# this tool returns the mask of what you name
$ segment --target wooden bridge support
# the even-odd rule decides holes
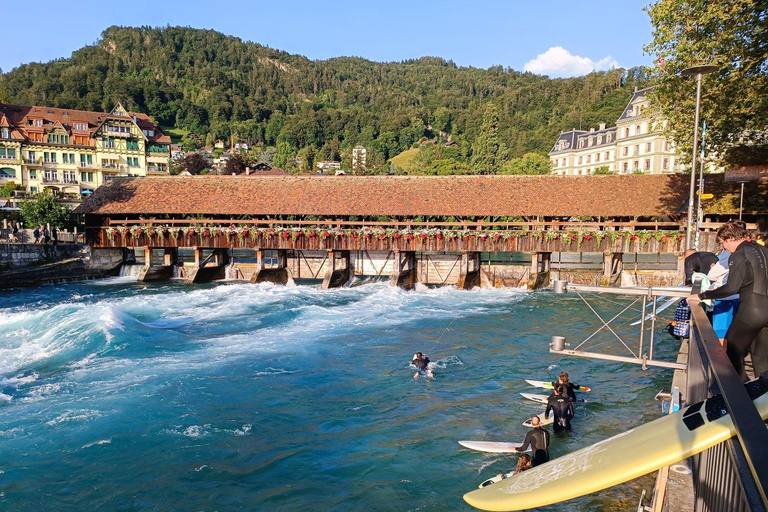
[[[328,254],[329,267],[323,280],[322,289],[336,288],[342,286],[348,282],[352,276],[353,272],[353,268],[349,250],[330,250]]]
[[[394,251],[394,257],[395,271],[391,274],[390,281],[390,285],[400,287],[406,290],[413,290],[418,281],[417,270],[417,263],[415,251]]]
[[[550,282],[551,258],[551,252],[540,252],[531,254],[531,259],[530,278],[527,286],[531,289],[536,289],[549,286]]]
[[[220,248],[212,249],[210,254],[206,258],[204,254],[205,249],[194,247],[195,261],[195,265],[188,275],[187,279],[187,283],[201,283],[210,282],[214,280],[220,280],[226,277],[225,267],[229,260],[227,248]],[[209,265],[210,261],[214,264]]]
[[[461,256],[459,276],[457,283],[457,288],[468,290],[481,285],[481,267],[480,252],[463,252]]]
[[[138,275],[138,281],[143,282],[171,279],[174,275],[174,268],[178,259],[178,250],[174,247],[160,249],[164,251],[162,265],[153,265],[153,252],[156,248],[144,247],[144,258],[145,262],[143,271]]]
[[[620,286],[621,280],[621,276],[623,269],[623,253],[614,253],[607,251],[604,254],[604,267],[602,283],[603,286]]]
[[[261,249],[256,249],[257,261],[256,269],[249,282],[254,283],[269,282],[284,285],[288,283],[287,258],[287,250],[274,250],[277,254],[275,267],[265,268],[266,265],[265,250]]]

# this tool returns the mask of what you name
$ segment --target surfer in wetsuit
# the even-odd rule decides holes
[[[542,428],[539,416],[533,416],[531,420],[532,428],[527,434],[521,446],[515,449],[519,452],[524,452],[530,446],[532,454],[532,467],[545,463],[549,460],[548,448],[550,440],[550,432]]]
[[[575,390],[581,389],[581,386],[570,382],[569,379],[569,374],[566,372],[561,372],[558,381],[552,383],[553,389],[559,384],[563,386],[563,395],[569,398],[571,402],[575,402],[577,399],[576,395]]]
[[[692,283],[692,277],[694,272],[705,274],[709,272],[710,268],[718,262],[718,258],[715,254],[708,252],[698,252],[693,249],[688,249],[684,254],[684,266],[685,284],[689,287]]]
[[[743,221],[729,221],[718,229],[717,239],[731,254],[729,261],[729,275],[727,283],[716,289],[689,296],[687,302],[695,304],[704,299],[720,299],[738,292],[739,298],[739,308],[726,334],[726,350],[730,360],[743,381],[747,379],[744,367],[744,356],[751,351],[755,375],[768,371],[768,249],[748,240],[749,234]]]
[[[415,366],[418,371],[414,374],[414,378],[418,378],[421,372],[426,373],[426,375],[430,377],[434,377],[434,373],[428,366],[430,362],[429,358],[422,353],[418,351],[414,356],[412,361],[412,365]]]
[[[571,419],[574,415],[573,403],[567,396],[563,396],[564,388],[563,384],[557,384],[554,388],[554,393],[549,397],[545,413],[545,417],[549,416],[550,411],[554,411],[554,419],[553,428],[555,432],[567,431],[571,431]]]

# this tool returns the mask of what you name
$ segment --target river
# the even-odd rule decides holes
[[[0,319],[0,509],[7,511],[49,510],[70,511],[295,511],[318,510],[469,511],[461,496],[492,475],[514,468],[516,457],[480,454],[459,447],[460,439],[521,441],[527,431],[520,423],[543,406],[521,399],[519,391],[544,392],[532,389],[523,380],[555,378],[561,369],[571,372],[573,382],[592,385],[591,403],[578,405],[572,434],[553,437],[551,453],[554,458],[619,433],[661,415],[654,394],[671,381],[671,371],[549,355],[548,338],[555,333],[576,341],[588,336],[599,325],[577,296],[506,289],[421,288],[409,293],[383,283],[361,282],[341,289],[228,282],[191,286],[175,281],[148,285],[121,278],[3,291]],[[651,490],[652,479],[648,478],[543,510],[630,510],[636,507],[641,487]],[[431,357],[437,377],[413,379],[409,361],[416,350]],[[655,356],[672,359],[679,344],[663,333]],[[601,302],[605,311],[617,311],[624,305],[614,296]]]

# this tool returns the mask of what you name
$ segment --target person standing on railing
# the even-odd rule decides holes
[[[748,241],[749,234],[743,221],[728,221],[718,229],[717,240],[727,250],[731,252],[728,282],[719,288],[688,296],[688,303],[694,305],[703,299],[721,299],[738,292],[740,304],[726,335],[726,348],[728,356],[737,372],[743,380],[747,379],[744,367],[744,357],[751,352],[755,375],[768,371],[768,249],[754,242]]]

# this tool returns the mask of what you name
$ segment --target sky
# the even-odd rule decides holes
[[[344,56],[356,56],[379,62],[398,61],[432,55],[454,61],[457,65],[484,68],[497,65],[554,77],[580,76],[596,70],[652,64],[652,58],[641,49],[651,41],[652,28],[647,14],[641,9],[652,0],[594,0],[587,2],[552,0],[476,0],[472,2],[453,0],[389,1],[363,0],[229,0],[225,2],[190,0],[135,0],[125,3],[93,2],[89,0],[70,2],[43,0],[32,5],[16,0],[0,0],[0,14],[7,29],[17,20],[16,30],[0,30],[0,69],[6,72],[24,63],[42,62],[69,57],[73,51],[96,42],[103,30],[112,25],[133,26],[185,26],[210,29],[315,60]]]

